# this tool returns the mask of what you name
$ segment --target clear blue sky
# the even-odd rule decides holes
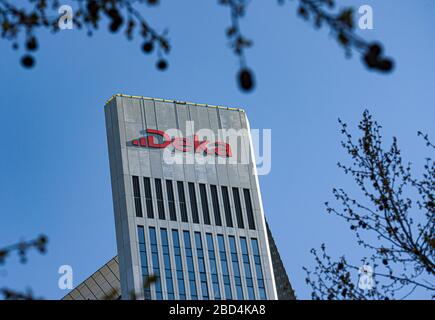
[[[30,71],[20,67],[18,54],[10,49],[10,44],[0,40],[1,143],[0,170],[0,246],[46,233],[50,239],[48,255],[30,254],[28,264],[22,267],[14,255],[0,270],[0,283],[16,289],[30,287],[41,297],[57,299],[67,293],[57,289],[58,267],[66,263],[73,266],[76,285],[116,254],[115,235],[103,107],[106,100],[115,92],[246,108],[253,128],[272,128],[273,144],[272,172],[260,180],[266,214],[292,283],[299,298],[310,298],[301,267],[313,264],[309,250],[325,241],[335,255],[347,254],[358,261],[363,253],[353,245],[353,238],[346,224],[337,218],[326,214],[322,203],[332,199],[331,190],[334,186],[353,189],[351,182],[336,166],[337,161],[347,160],[339,145],[340,138],[337,118],[341,117],[355,127],[364,109],[368,108],[383,125],[386,139],[396,135],[407,158],[417,165],[429,154],[416,135],[418,129],[434,136],[435,102],[435,43],[433,39],[435,1],[430,0],[412,1],[336,1],[342,4],[371,4],[374,9],[374,30],[359,32],[368,39],[380,39],[398,64],[393,74],[387,76],[367,71],[357,55],[346,61],[343,51],[324,28],[318,32],[297,16],[294,2],[280,8],[275,1],[253,1],[242,24],[244,32],[255,40],[255,46],[247,52],[249,64],[256,72],[258,86],[252,94],[242,94],[235,84],[236,60],[228,48],[223,29],[229,25],[229,12],[214,1],[164,1],[158,8],[146,10],[151,22],[161,30],[168,26],[173,47],[168,71],[161,73],[154,68],[155,59],[141,53],[139,40],[128,42],[123,35],[113,35],[104,30],[92,38],[79,31],[66,31],[56,35],[41,33],[36,68]]]

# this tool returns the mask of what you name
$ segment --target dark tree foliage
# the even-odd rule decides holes
[[[41,235],[35,239],[28,241],[23,241],[0,249],[0,265],[5,264],[6,260],[12,253],[16,252],[20,258],[20,262],[24,264],[27,262],[27,255],[29,250],[35,249],[42,254],[46,253],[47,247],[48,239],[45,235]],[[26,292],[19,292],[8,288],[0,287],[0,295],[2,295],[4,299],[9,300],[28,300],[39,299],[34,296],[31,290],[29,290]]]
[[[145,289],[150,287],[158,280],[158,276],[154,275],[149,275],[146,279],[143,284],[143,288]],[[110,293],[104,296],[103,300],[117,300],[121,297],[118,291],[114,289],[112,289]],[[139,300],[143,299],[134,292],[130,292],[130,300]]]
[[[111,33],[117,33],[123,31],[127,39],[132,39],[136,35],[143,40],[142,49],[145,54],[155,53],[157,57],[156,67],[160,70],[164,70],[168,68],[167,56],[171,49],[167,32],[159,32],[146,21],[144,6],[157,6],[161,0],[75,0],[77,6],[74,10],[73,19],[74,27],[85,30],[90,37],[94,34],[104,22]],[[21,59],[22,65],[27,68],[33,67],[35,63],[33,52],[38,50],[37,29],[47,29],[54,33],[60,31],[58,24],[60,16],[58,10],[62,3],[58,0],[29,0],[17,2],[9,0],[0,0],[0,27],[1,37],[11,42],[13,48],[17,50],[23,45],[25,52]],[[325,24],[337,40],[344,48],[348,57],[353,49],[361,53],[364,63],[368,68],[384,72],[392,71],[393,65],[392,60],[384,57],[381,44],[368,42],[355,35],[355,23],[354,10],[350,8],[335,10],[335,0],[288,0],[297,3],[299,16],[307,20],[311,20],[318,29]],[[246,14],[250,0],[216,0],[220,5],[228,7],[230,11],[231,23],[226,32],[232,50],[239,60],[238,82],[241,89],[248,92],[255,87],[253,72],[247,65],[245,54],[245,50],[252,46],[252,41],[243,35],[240,26],[240,21]],[[280,5],[284,5],[286,0],[276,0]]]
[[[2,248],[0,248],[0,265],[5,263],[6,259],[12,254],[10,253],[17,252],[21,263],[27,263],[27,254],[30,249],[35,249],[41,253],[46,253],[46,248],[48,241],[47,237],[44,235],[40,235],[39,237],[33,240],[27,241],[22,241],[18,243]]]
[[[353,160],[349,166],[338,162],[339,168],[352,177],[364,196],[360,199],[351,196],[344,189],[334,189],[333,193],[340,206],[339,210],[326,203],[327,211],[344,219],[355,234],[358,244],[367,254],[358,265],[352,264],[343,256],[336,260],[328,255],[324,243],[319,250],[311,249],[316,262],[314,270],[304,268],[307,274],[306,282],[312,288],[312,299],[405,299],[417,289],[421,292],[426,292],[433,298],[435,294],[434,276],[435,272],[434,258],[435,240],[434,190],[435,186],[435,164],[431,158],[426,158],[422,178],[414,177],[411,168],[411,164],[403,162],[396,138],[394,138],[390,147],[385,149],[382,143],[381,126],[373,119],[369,112],[365,110],[359,129],[363,136],[355,140],[349,132],[346,124],[339,120],[344,138],[342,146]],[[358,285],[358,274],[361,265],[370,265],[373,270],[373,288],[362,290]],[[418,132],[431,152],[434,147],[428,136]]]
[[[16,252],[20,258],[20,262],[24,264],[27,262],[27,255],[29,250],[36,249],[39,253],[44,254],[47,249],[48,238],[44,235],[41,235],[35,239],[28,241],[23,241],[0,249],[0,265],[5,264],[6,260],[12,253]],[[40,300],[43,298],[35,296],[31,289],[29,289],[24,292],[17,291],[6,287],[0,287],[0,296],[2,296],[4,300]],[[104,300],[115,300],[119,299],[119,292],[113,288],[112,291],[104,297]],[[150,287],[157,279],[157,277],[151,274],[144,283],[144,288]],[[130,299],[135,300],[140,299],[133,293],[131,293]]]
[[[0,294],[3,296],[4,300],[39,300],[43,299],[35,296],[31,290],[27,290],[26,292],[21,292],[13,290],[6,288],[0,288]]]

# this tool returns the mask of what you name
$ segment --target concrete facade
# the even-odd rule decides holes
[[[63,300],[117,300],[121,299],[118,258],[119,257],[115,256],[101,268],[81,283],[63,298]],[[281,259],[279,252],[272,235],[270,228],[266,222],[268,237],[272,259],[273,268],[275,276],[278,300],[295,300],[296,297]]]
[[[258,282],[259,275],[255,263],[250,239],[257,239],[259,246],[261,265],[267,299],[277,299],[277,294],[259,186],[252,155],[252,144],[249,133],[241,135],[239,142],[246,148],[232,156],[241,156],[241,152],[248,152],[249,163],[168,164],[163,160],[165,149],[138,147],[132,144],[134,140],[145,136],[146,129],[155,129],[165,131],[169,129],[179,129],[185,137],[201,129],[211,129],[220,141],[218,129],[245,129],[249,132],[249,124],[244,110],[181,102],[120,95],[115,95],[106,103],[105,112],[115,219],[122,297],[130,297],[133,293],[137,296],[143,296],[142,266],[139,251],[138,226],[142,226],[145,231],[145,242],[149,273],[153,273],[153,258],[150,246],[149,228],[153,227],[158,231],[157,244],[160,275],[165,275],[165,261],[162,255],[162,245],[159,230],[178,230],[180,234],[184,231],[189,231],[193,247],[194,240],[193,233],[200,232],[202,239],[208,290],[211,299],[216,288],[212,288],[213,273],[210,269],[210,260],[206,246],[206,234],[212,234],[216,256],[216,261],[220,261],[217,239],[218,234],[224,236],[233,297],[236,291],[233,266],[231,260],[229,237],[233,235],[236,240],[237,253],[244,298],[248,298],[247,276],[246,271],[250,269],[256,299],[260,297]],[[225,223],[225,208],[223,202],[222,186],[226,186],[231,193],[229,198],[234,226],[229,228]],[[173,251],[174,246],[172,237],[168,237],[170,253],[170,260],[175,299],[179,298],[179,293]],[[183,223],[180,218],[181,212],[179,195],[177,191],[177,182],[182,182],[185,190],[188,221]],[[196,191],[196,205],[199,211],[200,222],[195,224],[192,220],[192,204],[189,200],[189,190],[187,186],[189,182],[194,184]],[[147,212],[144,181],[145,177],[150,179],[154,218],[147,218]],[[165,181],[173,185],[176,214],[176,221],[169,220],[168,203],[168,192]],[[217,186],[219,209],[222,220],[222,226],[216,225],[214,209],[210,192],[211,185]],[[158,219],[158,199],[156,187],[156,178],[162,182],[163,202],[166,213],[166,219]],[[243,215],[244,228],[237,227],[236,217],[237,205],[232,193],[233,188],[239,189],[241,211]],[[205,223],[202,200],[200,195],[199,184],[205,184],[210,218],[210,224]],[[256,229],[249,229],[245,194],[245,190],[249,190]],[[247,238],[249,267],[244,266],[240,238]],[[141,203],[134,201],[136,196],[132,180],[133,176],[138,177]],[[163,299],[168,299],[168,286],[165,276],[160,276]],[[220,290],[223,294],[222,265],[216,264]],[[196,274],[196,285],[199,300],[204,285]],[[198,251],[192,250],[195,270],[199,270]],[[193,121],[194,129],[186,127],[186,121]],[[142,217],[137,215],[137,205],[141,206]],[[187,266],[186,255],[182,254],[183,266]],[[188,282],[188,273],[185,269],[183,281]],[[151,298],[156,300],[156,292],[152,287]],[[188,300],[190,296],[189,286],[185,285]],[[186,253],[184,243],[180,240],[182,252]],[[214,155],[194,155],[200,157],[217,157]]]

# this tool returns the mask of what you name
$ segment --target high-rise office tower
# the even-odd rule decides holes
[[[98,271],[99,283],[95,279],[95,274],[78,287],[79,292],[71,292],[65,299],[76,299],[85,298],[81,288],[93,299],[114,287],[117,291],[120,285],[122,298],[127,299],[133,296],[146,299],[182,300],[187,299],[286,299],[294,296],[274,242],[266,224],[253,154],[253,149],[248,119],[242,109],[220,107],[191,103],[123,95],[117,94],[106,103],[105,110],[118,256]],[[143,286],[151,277],[156,280],[149,286]],[[277,288],[275,270],[282,281]],[[93,286],[96,293],[88,286]]]

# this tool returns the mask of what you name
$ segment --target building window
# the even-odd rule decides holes
[[[163,257],[165,274],[166,284],[168,299],[169,300],[173,300],[175,299],[172,273],[170,257],[169,248],[168,238],[168,234],[166,229],[162,228],[161,230],[160,228],[162,247]]]
[[[150,178],[146,177],[144,177],[144,184],[145,198],[147,214],[147,217],[152,219],[153,217],[154,219],[153,203],[152,199],[151,186]]]
[[[196,285],[195,274],[195,269],[194,265],[192,249],[189,231],[183,231],[186,259],[187,267],[189,279],[189,284],[190,290],[191,300],[197,300],[198,298]]]
[[[179,199],[180,210],[181,214],[181,218],[182,222],[188,222],[187,208],[186,204],[186,200],[184,188],[184,184],[182,181],[178,181],[177,184],[178,193]]]
[[[224,205],[225,215],[226,219],[226,223],[227,227],[233,227],[233,223],[232,218],[231,209],[229,197],[228,189],[226,186],[222,186],[221,191],[222,189],[222,194]]]
[[[242,300],[244,299],[243,289],[242,286],[241,275],[239,266],[239,262],[238,258],[236,245],[235,238],[234,236],[229,236],[230,249],[231,257],[232,264],[234,277],[235,285],[237,293],[237,299]]]
[[[249,229],[254,230],[255,230],[255,223],[253,211],[252,203],[249,189],[243,189],[244,192],[245,204],[247,212],[248,221]]]
[[[192,218],[194,223],[199,223],[199,219],[198,208],[196,198],[196,194],[195,187],[194,183],[190,183],[188,184],[189,188],[189,192],[191,207],[192,214]]]
[[[195,243],[197,252],[197,256],[199,271],[201,287],[202,298],[207,301],[209,298],[206,269],[205,263],[204,252],[202,244],[202,241],[200,232],[196,232],[194,233],[195,237]]]
[[[222,226],[221,216],[220,211],[218,195],[217,189],[216,185],[211,185],[210,188],[211,188],[211,192],[213,208],[214,213],[215,223],[218,226]]]
[[[162,184],[160,179],[155,179],[156,195],[157,199],[157,203],[159,219],[165,220],[165,213],[163,195]]]
[[[243,263],[246,282],[247,286],[248,296],[249,300],[253,300],[255,299],[255,295],[253,281],[250,263],[249,258],[247,243],[247,241],[245,237],[241,237],[240,239],[240,243],[242,251],[242,259]]]
[[[200,194],[202,206],[203,215],[204,223],[210,225],[210,217],[208,203],[207,197],[206,188],[205,184],[199,184],[200,190]]]
[[[219,300],[221,299],[220,289],[218,277],[217,266],[216,258],[213,240],[212,234],[208,233],[206,235],[207,247],[210,267],[210,271],[212,282],[212,290],[214,299]]]
[[[144,284],[148,282],[149,273],[148,268],[148,260],[146,250],[144,227],[142,226],[138,226],[137,231],[138,231],[139,249],[139,253],[141,265],[142,279],[142,283]],[[151,292],[149,287],[144,288],[144,299],[147,300],[151,300]]]
[[[232,187],[236,214],[237,222],[239,228],[244,228],[244,225],[242,211],[240,199],[239,189],[235,187],[233,189]]]
[[[173,229],[175,230],[172,230],[172,237],[174,249],[174,253],[177,279],[179,298],[181,300],[186,300],[186,293],[184,280],[183,265],[182,260],[180,243],[179,238],[179,234],[178,230]]]
[[[170,220],[175,221],[177,220],[176,215],[175,201],[174,194],[173,185],[171,180],[166,180],[167,191],[168,199],[169,212],[170,216]]]
[[[153,275],[156,276],[155,288],[156,292],[156,299],[158,300],[162,300],[163,298],[162,287],[160,277],[160,273],[159,258],[157,240],[156,230],[154,227],[150,227],[149,230],[151,247],[152,263],[153,271]]]
[[[260,256],[258,243],[257,239],[253,238],[251,241],[252,250],[254,259],[256,274],[259,290],[261,300],[266,300],[267,298],[265,287]]]
[[[133,190],[134,199],[135,207],[136,217],[141,217],[143,216],[142,211],[141,198],[140,189],[139,180],[138,176],[132,176]]]
[[[232,299],[232,294],[231,285],[228,266],[226,248],[224,239],[223,235],[217,235],[219,250],[219,252],[221,267],[223,279],[224,288],[225,292],[225,298],[228,300]]]

